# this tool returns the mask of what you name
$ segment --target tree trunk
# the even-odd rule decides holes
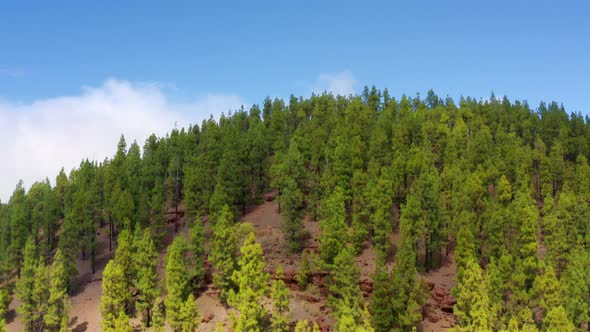
[[[109,251],[112,251],[112,240],[114,228],[113,229],[113,224],[112,219],[109,223]]]
[[[91,267],[93,275],[95,272],[96,274],[96,268],[95,264],[96,259],[95,238],[95,234],[94,234],[91,241]]]
[[[178,205],[179,204],[175,203],[175,233],[179,232],[178,231],[179,226],[178,225]]]

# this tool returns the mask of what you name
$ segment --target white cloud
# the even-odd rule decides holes
[[[347,96],[355,93],[354,86],[356,82],[351,72],[349,71],[342,71],[342,72],[331,74],[325,73],[321,73],[315,84],[314,83],[313,92],[317,93],[330,92],[336,95],[342,95]]]
[[[245,103],[238,95],[207,94],[189,101],[180,103],[172,102],[163,91],[160,84],[136,83],[112,79],[97,87],[84,87],[80,95],[59,97],[34,101],[29,103],[0,102],[0,149],[2,156],[0,163],[0,198],[4,203],[8,200],[18,180],[22,178],[27,188],[34,182],[48,177],[52,182],[62,166],[68,171],[73,167],[77,167],[82,159],[101,160],[114,154],[120,135],[125,134],[128,145],[135,140],[142,146],[146,138],[153,133],[160,136],[170,131],[177,124],[179,128],[186,126],[190,123],[198,123],[212,115],[217,118],[221,113],[236,109]]]

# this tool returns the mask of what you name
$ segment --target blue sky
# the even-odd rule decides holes
[[[22,101],[79,93],[81,86],[98,85],[108,78],[160,83],[169,88],[173,97],[188,98],[204,93],[217,92],[238,94],[249,102],[259,102],[266,96],[307,95],[320,74],[348,71],[353,75],[357,92],[366,84],[387,87],[394,95],[423,93],[432,87],[440,95],[487,97],[493,89],[498,96],[506,94],[512,99],[528,99],[535,107],[539,100],[558,100],[570,111],[590,112],[590,101],[586,97],[590,87],[590,19],[590,6],[587,1],[424,1],[353,2],[308,1],[228,2],[118,1],[4,1],[0,7],[0,98]]]
[[[265,96],[287,97],[291,94],[307,96],[313,91],[328,90],[338,93],[360,92],[365,84],[387,89],[395,96],[423,94],[431,88],[441,96],[487,98],[493,90],[497,96],[507,95],[511,99],[526,99],[535,108],[541,100],[562,102],[568,112],[590,113],[590,19],[589,1],[356,1],[267,1],[214,2],[138,1],[7,1],[0,2],[0,149],[5,153],[0,168],[0,199],[5,201],[18,179],[22,177],[27,185],[46,176],[53,178],[61,166],[75,167],[81,158],[101,159],[113,153],[120,133],[141,143],[152,132],[163,134],[176,124],[183,125],[243,104],[261,103]]]

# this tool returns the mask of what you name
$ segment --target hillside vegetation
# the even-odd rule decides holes
[[[0,332],[16,318],[8,313],[11,301],[23,331],[67,331],[72,327],[72,298],[90,282],[99,280],[102,290],[99,307],[101,331],[285,331],[397,331],[426,330],[444,314],[454,331],[588,331],[590,294],[590,120],[580,114],[569,114],[555,102],[531,109],[527,103],[491,97],[487,100],[439,98],[431,90],[425,98],[404,96],[397,100],[373,87],[356,96],[313,95],[309,98],[272,99],[186,128],[173,130],[165,137],[150,136],[141,149],[137,141],[129,145],[122,136],[113,157],[100,162],[85,160],[68,174],[63,169],[52,183],[48,180],[32,184],[27,191],[21,181],[8,202],[0,205]],[[202,310],[218,304],[224,318],[203,316]],[[301,308],[320,303],[313,316]],[[204,293],[214,299],[214,304],[202,302]],[[449,281],[440,287],[441,270]],[[99,276],[89,281],[82,276]]]

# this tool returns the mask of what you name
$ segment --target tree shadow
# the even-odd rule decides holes
[[[88,327],[88,322],[84,322],[75,326],[71,331],[74,332],[83,332],[87,331]]]
[[[5,316],[6,322],[6,324],[8,324],[12,323],[15,319],[17,315],[15,309],[11,309],[7,311]]]

